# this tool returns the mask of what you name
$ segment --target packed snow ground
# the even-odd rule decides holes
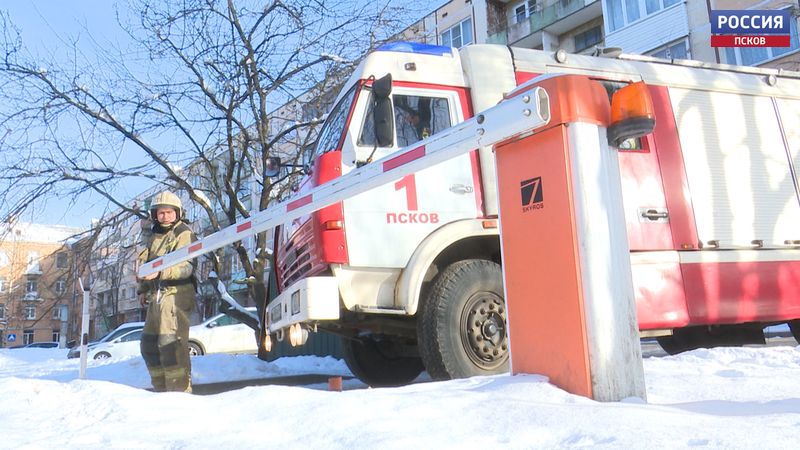
[[[613,403],[601,403],[566,393],[536,375],[482,377],[444,382],[422,382],[401,388],[369,389],[355,380],[346,382],[344,392],[328,392],[326,384],[309,387],[257,386],[206,396],[172,393],[156,394],[143,389],[149,382],[141,357],[90,363],[86,381],[78,379],[78,359],[66,360],[66,350],[36,349],[0,350],[0,449],[228,449],[293,448],[390,449],[445,448],[621,448],[628,449],[697,448],[796,448],[800,439],[800,346],[700,349],[677,356],[644,358],[648,402],[633,398]],[[250,355],[210,355],[193,358],[194,384],[309,373],[350,374],[343,362],[330,358],[296,357],[265,363]]]

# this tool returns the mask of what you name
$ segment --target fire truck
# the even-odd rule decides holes
[[[509,351],[503,280],[495,144],[535,133],[550,137],[557,126],[571,136],[569,154],[613,154],[614,175],[595,173],[594,187],[620,180],[622,210],[631,260],[619,277],[631,277],[640,337],[654,337],[669,354],[700,347],[764,342],[764,326],[787,323],[796,339],[800,339],[800,195],[797,172],[800,161],[800,73],[686,61],[669,61],[609,52],[600,57],[478,44],[462,49],[399,42],[383,46],[366,57],[346,83],[320,131],[305,177],[293,198],[138,268],[141,277],[254,234],[275,227],[274,271],[278,292],[261,311],[260,353],[269,352],[274,340],[303,345],[311,332],[324,331],[341,336],[344,357],[353,374],[372,386],[404,384],[426,370],[434,380],[497,373],[508,369]],[[542,208],[543,186],[534,179],[521,181],[522,208]],[[593,209],[598,231],[623,219],[605,207]],[[528,256],[538,262],[560,259],[552,250]],[[552,298],[556,312],[564,299]],[[266,167],[280,167],[276,157]]]
[[[788,322],[795,337],[800,338],[800,198],[797,171],[800,167],[800,73],[619,54],[607,58],[491,45],[473,45],[463,49],[399,42],[388,44],[367,55],[344,86],[319,133],[317,145],[308,159],[309,175],[300,183],[298,196],[455,125],[492,106],[527,81],[552,74],[580,74],[600,83],[610,96],[624,86],[641,81],[647,85],[655,113],[655,128],[651,134],[617,143],[639,328],[642,337],[655,337],[667,352],[674,353],[694,348],[764,341],[763,327]],[[355,375],[370,385],[396,385],[411,381],[425,369],[434,380],[506,372],[508,352],[499,234],[495,168],[491,147],[477,148],[467,154],[442,162],[284,224],[275,230],[275,271],[279,293],[266,308],[265,334],[301,345],[309,332],[324,330],[341,336],[346,363]]]

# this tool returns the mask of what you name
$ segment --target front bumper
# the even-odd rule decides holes
[[[267,305],[268,329],[270,333],[281,332],[294,324],[302,324],[325,320],[338,320],[340,316],[340,308],[338,284],[335,277],[327,276],[304,278],[293,284]]]

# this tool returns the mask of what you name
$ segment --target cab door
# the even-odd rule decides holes
[[[425,169],[344,201],[344,215],[350,266],[394,268],[405,267],[410,257],[421,241],[434,230],[446,223],[463,218],[475,218],[481,214],[480,209],[477,164],[474,155],[467,154]],[[441,132],[464,119],[459,90],[419,88],[395,85],[392,92],[395,138],[392,148],[375,148],[374,135],[370,125],[371,111],[368,103],[356,106],[355,111],[365,111],[363,117],[353,117],[349,131],[354,148],[351,154],[345,150],[342,163],[344,173],[354,168],[359,160],[367,160],[371,153],[374,163],[397,152],[400,148],[413,148],[429,136]],[[370,95],[361,95],[359,101],[371,102]]]
[[[629,244],[632,251],[664,250],[673,250],[674,248],[670,224],[670,215],[665,196],[663,182],[654,140],[652,134],[642,138],[628,140],[620,147],[618,153],[623,193],[623,200]]]

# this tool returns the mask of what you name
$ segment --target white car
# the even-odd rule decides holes
[[[197,325],[190,327],[189,332],[189,351],[192,356],[214,353],[256,353],[258,349],[254,330],[236,319],[225,314],[218,314]],[[256,309],[252,307],[246,309],[254,313]]]
[[[87,354],[89,359],[93,359],[98,360],[112,358],[118,358],[141,355],[140,346],[140,342],[143,329],[134,329],[112,340],[96,344],[90,347]]]
[[[88,343],[88,348],[90,349],[99,344],[110,341],[134,329],[142,329],[144,326],[144,322],[131,322],[127,323],[123,323],[96,341]],[[70,349],[67,355],[68,358],[78,358],[80,354],[81,345],[76,345]]]

